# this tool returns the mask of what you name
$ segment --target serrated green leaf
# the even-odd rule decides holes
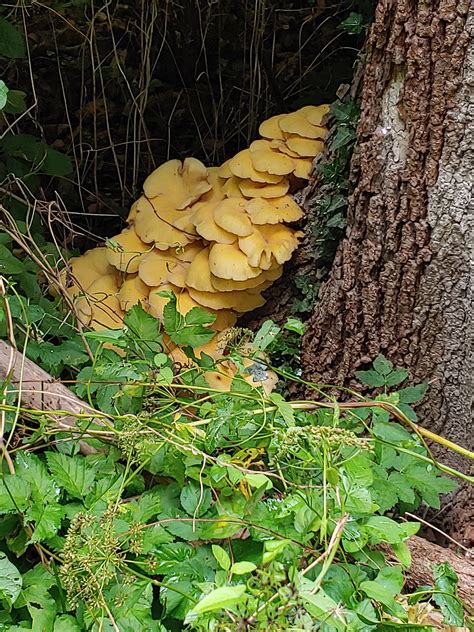
[[[294,412],[290,404],[283,398],[281,394],[274,392],[272,392],[269,397],[269,398],[276,406],[280,414],[287,424],[291,425],[295,425],[295,417]]]
[[[54,536],[59,530],[64,513],[64,508],[58,504],[40,504],[37,502],[31,506],[25,515],[27,520],[34,523],[34,531],[28,543],[33,543],[46,540]]]
[[[396,368],[393,372],[386,376],[385,380],[385,384],[390,387],[396,386],[400,384],[405,381],[408,377],[408,370],[401,368]]]
[[[16,474],[30,483],[32,500],[40,506],[57,501],[60,491],[54,480],[48,473],[45,465],[36,455],[20,451],[17,456],[16,461]]]
[[[411,443],[413,442],[413,438],[409,432],[404,427],[397,423],[393,422],[374,422],[372,430],[376,437],[395,444]]]
[[[216,315],[208,312],[204,309],[199,307],[193,307],[190,311],[185,314],[185,325],[210,325],[214,323],[216,319]]]
[[[364,384],[375,388],[380,387],[385,385],[385,381],[384,377],[377,372],[373,370],[369,370],[365,371],[356,371],[355,374],[358,379]]]
[[[5,474],[0,480],[0,514],[16,512],[22,512],[26,510],[30,503],[31,491],[31,486],[29,482],[16,475]]]
[[[420,384],[415,386],[407,387],[398,391],[399,399],[400,402],[408,404],[412,403],[416,403],[422,400],[427,390],[428,385],[424,384]]]
[[[212,502],[212,496],[208,487],[202,487],[193,481],[190,481],[182,490],[180,496],[181,505],[188,515],[198,517],[202,516],[209,508]]]
[[[0,600],[5,601],[9,608],[13,605],[20,594],[22,586],[22,578],[20,573],[16,567],[12,564],[4,553],[0,551]]]
[[[95,473],[93,469],[88,464],[82,456],[69,456],[64,454],[51,452],[46,452],[46,457],[49,468],[57,484],[65,489],[72,497],[79,498],[84,498],[91,488],[94,481]]]
[[[380,353],[373,362],[373,367],[380,375],[386,376],[392,372],[393,368],[393,363],[388,360],[382,355]]]
[[[374,543],[385,542],[392,544],[402,541],[404,537],[404,532],[399,524],[387,516],[371,516],[366,521],[362,528],[369,536],[371,541]]]
[[[439,607],[443,615],[445,623],[454,626],[460,626],[464,625],[464,609],[456,593],[458,581],[458,577],[456,573],[449,563],[445,562],[434,566],[433,571],[433,576],[435,580],[435,586],[438,592],[433,593],[433,598],[435,602]]]
[[[349,16],[345,20],[341,22],[341,29],[351,34],[359,34],[364,32],[365,28],[364,19],[362,14],[354,12],[351,12]]]

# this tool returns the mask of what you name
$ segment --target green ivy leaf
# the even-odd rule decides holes
[[[354,12],[351,12],[349,16],[345,20],[341,22],[340,28],[348,33],[353,34],[361,34],[365,29],[364,19],[362,14]]]

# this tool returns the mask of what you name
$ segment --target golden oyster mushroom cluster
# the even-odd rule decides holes
[[[286,225],[302,218],[302,211],[288,193],[300,187],[309,176],[314,157],[322,151],[327,129],[321,124],[329,106],[304,106],[296,112],[271,117],[259,126],[260,138],[219,167],[206,168],[198,159],[170,160],[159,167],[144,181],[144,193],[132,206],[127,220],[128,227],[99,247],[69,261],[69,268],[73,281],[66,289],[74,302],[81,323],[96,330],[121,327],[124,313],[137,303],[158,319],[162,319],[167,299],[159,295],[164,290],[173,292],[177,300],[177,308],[183,315],[197,305],[216,315],[212,328],[219,333],[234,325],[238,316],[265,304],[262,292],[281,276],[284,264],[290,259],[302,234]]]

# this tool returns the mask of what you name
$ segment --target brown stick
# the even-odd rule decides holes
[[[412,556],[412,564],[410,568],[407,572],[407,582],[410,587],[414,587],[433,584],[433,566],[443,562],[447,562],[451,565],[458,576],[459,580],[458,587],[458,593],[461,598],[469,608],[474,608],[474,566],[473,559],[468,557],[462,557],[450,550],[428,541],[418,536],[413,536],[406,541]],[[389,553],[390,558],[395,561],[395,557]]]
[[[98,413],[92,407],[80,399],[62,384],[57,381],[49,374],[6,342],[0,340],[0,381],[9,380],[7,392],[17,392],[24,405],[37,410],[50,411],[56,410],[67,411],[72,415],[64,414],[53,416],[59,426],[73,428],[77,425],[74,414],[90,413],[92,418]],[[89,454],[97,451],[81,441],[81,453]]]

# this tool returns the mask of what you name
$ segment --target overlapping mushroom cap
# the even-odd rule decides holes
[[[162,319],[164,307],[168,299],[162,296],[163,290],[174,293],[177,299],[177,310],[184,314],[197,305],[216,315],[212,329],[220,332],[234,325],[238,315],[264,305],[262,292],[281,276],[284,265],[291,257],[303,234],[286,225],[301,220],[303,213],[290,194],[310,177],[314,157],[322,151],[327,131],[323,124],[329,106],[304,106],[294,113],[274,116],[263,122],[259,129],[261,137],[219,167],[208,168],[197,159],[171,160],[156,168],[144,182],[143,195],[133,203],[127,221],[129,227],[107,241],[105,246],[90,250],[80,257],[71,259],[62,277],[66,290],[76,303],[77,316],[84,325],[97,329],[120,327],[125,312],[138,303],[158,319]],[[225,357],[217,381],[221,386],[230,384],[236,368]]]

